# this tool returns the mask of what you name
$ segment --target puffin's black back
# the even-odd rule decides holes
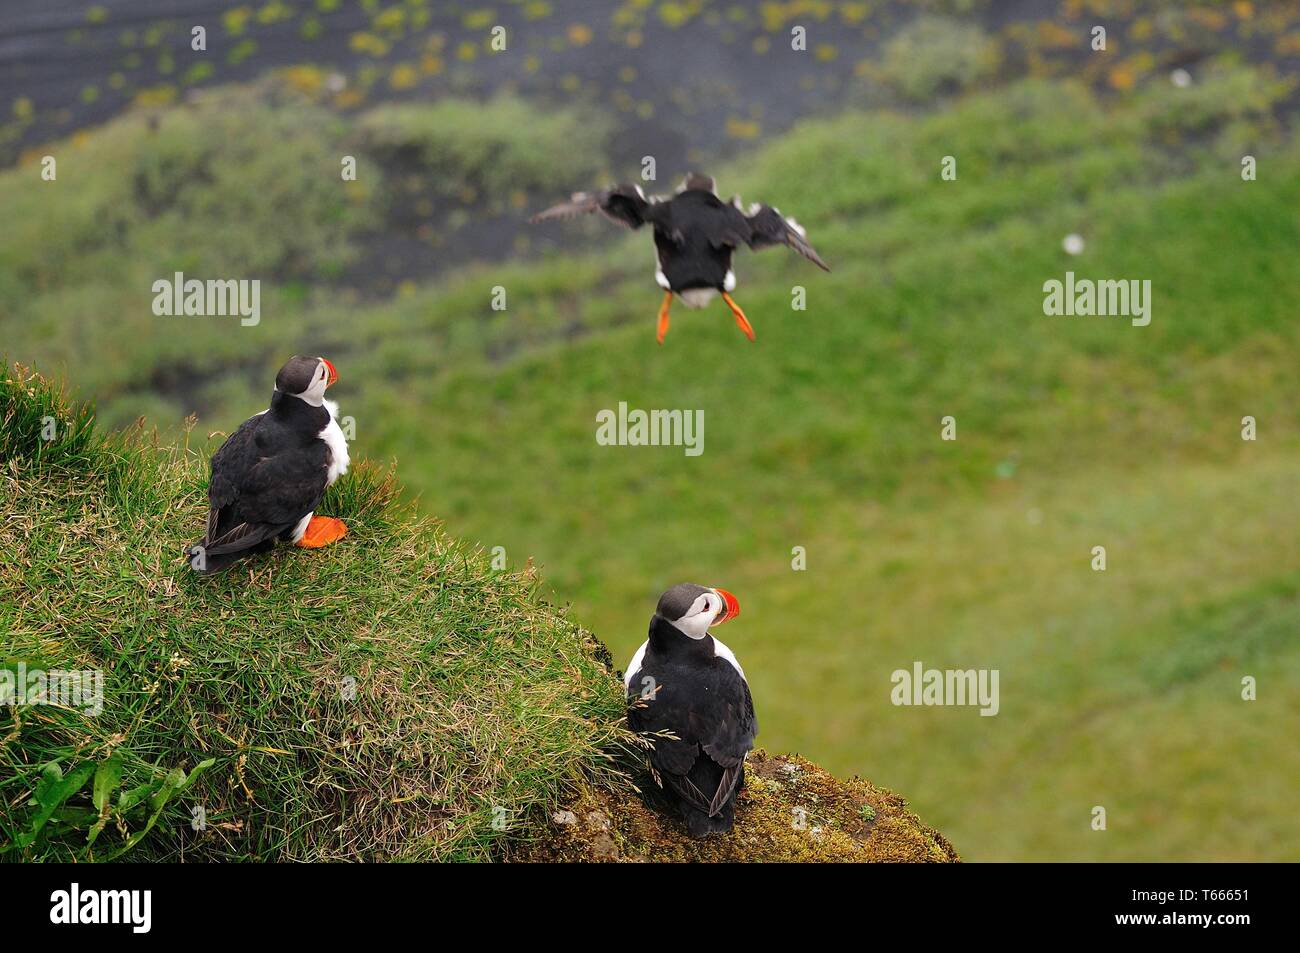
[[[637,732],[669,732],[679,739],[655,738],[650,761],[663,785],[664,792],[695,836],[732,829],[736,794],[743,785],[744,761],[758,731],[750,690],[743,677],[729,661],[715,654],[712,635],[695,641],[658,614],[651,621],[648,644],[639,669],[630,675],[628,725]]]
[[[672,288],[679,291],[700,288],[723,289],[726,275],[731,266],[733,251],[739,241],[732,216],[740,214],[712,193],[700,190],[688,190],[677,195],[666,204],[667,208],[655,220],[654,237],[662,270]]]

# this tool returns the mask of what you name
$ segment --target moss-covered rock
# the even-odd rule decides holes
[[[954,862],[960,859],[949,841],[907,809],[905,798],[860,779],[842,782],[801,757],[768,754],[760,749],[749,756],[745,787],[739,797],[734,831],[701,839],[690,838],[681,824],[650,809],[635,790],[586,789],[577,801],[551,818],[549,831],[539,839],[511,847],[506,858],[514,861],[683,862],[785,861],[814,862]]]

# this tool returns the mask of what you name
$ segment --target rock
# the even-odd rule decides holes
[[[746,787],[738,798],[735,830],[728,834],[693,840],[674,818],[661,816],[645,804],[637,791],[587,788],[567,810],[585,822],[553,828],[542,840],[508,846],[505,859],[515,861],[655,861],[958,862],[957,852],[943,835],[923,824],[898,795],[860,779],[841,781],[798,756],[775,756],[756,749],[748,759]]]

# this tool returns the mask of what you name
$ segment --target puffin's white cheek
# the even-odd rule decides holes
[[[707,612],[700,612],[683,620],[680,627],[689,636],[694,639],[702,639],[708,632],[708,628],[712,621],[711,614]]]

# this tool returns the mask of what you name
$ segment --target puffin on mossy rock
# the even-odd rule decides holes
[[[339,379],[333,364],[324,358],[294,356],[279,371],[269,409],[245,421],[213,455],[208,493],[210,509],[205,535],[185,550],[192,568],[205,574],[222,570],[241,557],[270,550],[279,539],[306,548],[319,548],[336,541],[347,532],[342,520],[314,515],[327,487],[349,468],[347,441],[337,421],[337,404],[324,398],[324,392]]]
[[[647,759],[655,783],[685,823],[690,834],[698,837],[732,830],[737,793],[744,787],[745,761],[757,735],[757,722],[748,683],[734,653],[709,633],[709,628],[735,618],[741,609],[735,596],[725,590],[681,583],[662,594],[650,623],[649,637],[632,658],[625,675],[629,728],[643,735],[653,747]]]
[[[720,293],[742,331],[754,342],[754,330],[731,294],[737,285],[732,265],[733,252],[743,244],[755,250],[780,245],[790,247],[827,272],[831,270],[807,241],[805,230],[792,218],[785,218],[777,209],[756,202],[743,211],[738,196],[727,203],[718,197],[712,177],[691,172],[672,198],[647,197],[638,185],[624,183],[605,190],[575,193],[569,202],[561,203],[532,217],[532,223],[599,211],[613,221],[635,229],[647,224],[652,225],[657,256],[655,280],[666,291],[658,313],[657,340],[662,344],[669,327],[669,311],[674,293],[690,308],[702,308]]]

